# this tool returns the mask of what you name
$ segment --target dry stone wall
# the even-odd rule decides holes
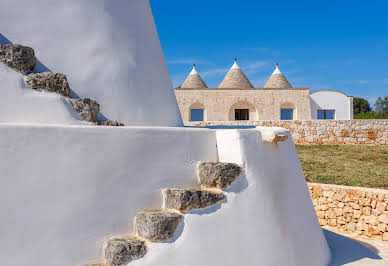
[[[340,230],[349,232],[375,239],[388,241],[388,190],[365,188],[340,186],[335,185],[308,183],[308,186],[315,209],[321,226],[334,227]]]
[[[388,144],[388,119],[381,120],[320,120],[290,121],[236,121],[214,122],[185,122],[185,126],[200,126],[200,127],[233,125],[234,126],[262,126],[281,127],[289,129],[292,135],[294,142],[300,144],[383,144]]]

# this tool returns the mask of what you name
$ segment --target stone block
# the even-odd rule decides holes
[[[209,188],[214,188],[225,189],[229,187],[237,178],[242,172],[242,167],[238,165],[233,163],[211,162],[200,162],[198,166],[198,173],[201,184]]]
[[[353,232],[356,230],[356,223],[352,222],[350,223],[348,223],[347,226],[347,230]]]
[[[173,209],[178,210],[182,212],[187,212],[191,210],[204,208],[215,204],[223,200],[225,197],[223,193],[219,193],[202,190],[188,189],[190,190],[180,189],[167,189],[163,191],[163,207],[167,209]]]
[[[386,210],[387,204],[388,203],[382,202],[378,202],[376,206],[376,209],[381,212],[384,212]]]
[[[377,225],[377,230],[378,228],[379,232],[382,232],[383,233],[387,231],[386,228],[387,230],[387,226],[388,225],[384,224],[381,223]]]
[[[26,74],[34,70],[36,64],[36,60],[34,51],[32,48],[16,44],[0,44],[0,61],[9,67],[23,74]]]
[[[378,221],[377,217],[374,215],[369,215],[371,216],[366,216],[365,218],[365,222],[373,226],[376,225],[377,225]]]
[[[382,213],[379,217],[378,221],[381,223],[386,224],[388,225],[388,213],[384,213],[383,215]]]
[[[70,104],[75,112],[82,118],[87,121],[94,121],[99,113],[99,108],[100,110],[99,104],[95,101],[88,98],[76,99],[71,99],[67,98],[67,100]]]
[[[27,76],[25,80],[28,87],[34,89],[41,90],[58,93],[66,97],[70,97],[70,88],[67,79],[66,75],[60,73],[42,72],[44,73],[31,74]]]
[[[172,239],[174,235],[176,230],[183,220],[183,215],[175,212],[165,211],[141,211],[136,214],[134,224],[137,235],[150,241],[155,242],[160,242]]]
[[[126,265],[132,261],[141,257],[145,255],[147,251],[146,243],[144,241],[134,238],[127,237],[129,238],[113,238],[108,240],[106,244],[105,253],[105,259],[108,266],[122,266]]]
[[[371,216],[371,208],[369,207],[365,207],[361,210],[363,211],[363,215],[369,216],[370,214]]]

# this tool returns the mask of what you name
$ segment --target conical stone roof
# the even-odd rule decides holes
[[[219,88],[233,89],[252,88],[253,88],[253,86],[246,76],[237,64],[237,60],[235,58],[235,61],[233,65],[219,86]]]
[[[196,70],[195,65],[194,63],[192,70],[182,85],[181,88],[208,88],[207,86]]]
[[[280,88],[285,89],[292,88],[291,84],[288,81],[285,77],[280,71],[278,67],[278,64],[276,64],[276,69],[268,80],[264,87],[265,88]]]

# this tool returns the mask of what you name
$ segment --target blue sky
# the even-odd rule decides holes
[[[171,0],[150,0],[160,38],[174,86],[180,86],[190,71],[193,63],[197,63],[197,69],[209,87],[217,87],[233,63],[233,58],[237,56],[239,64],[255,87],[263,87],[266,80],[274,70],[274,63],[279,62],[279,67],[294,87],[307,87],[312,90],[323,89],[336,89],[356,97],[362,97],[374,103],[378,96],[388,96],[388,1],[329,0],[323,1],[268,1],[242,0],[238,1],[222,0],[199,0],[193,1]]]

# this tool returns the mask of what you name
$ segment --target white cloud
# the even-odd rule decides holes
[[[358,82],[361,84],[367,84],[370,82],[366,80],[359,80]]]
[[[211,69],[204,71],[201,73],[199,74],[202,75],[204,77],[218,77],[216,76],[226,75],[228,71],[228,69],[224,68],[213,68],[215,69]]]

